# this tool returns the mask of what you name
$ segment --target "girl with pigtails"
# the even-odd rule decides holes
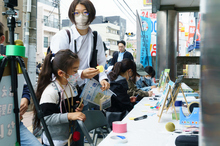
[[[37,91],[36,92],[36,96],[39,102],[41,108],[43,112],[45,121],[48,126],[48,129],[50,133],[55,146],[57,145],[61,146],[62,145],[66,145],[68,141],[69,136],[74,132],[75,126],[75,122],[73,121],[80,120],[85,121],[86,116],[81,112],[83,108],[83,104],[77,106],[80,102],[77,97],[78,93],[76,87],[75,89],[75,84],[77,80],[78,76],[77,71],[79,67],[79,59],[77,55],[67,48],[66,50],[62,50],[58,51],[55,55],[50,53],[46,57],[43,66],[42,70],[39,75]],[[35,107],[34,110],[34,128],[40,127],[40,121],[37,117]],[[49,142],[44,132],[42,138],[44,145],[49,145]],[[54,77],[51,75],[55,75],[55,80],[51,79]]]

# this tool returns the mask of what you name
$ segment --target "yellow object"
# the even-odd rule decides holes
[[[14,44],[20,46],[24,46],[23,43],[23,41],[19,39],[17,40],[16,41],[15,39]]]
[[[187,32],[185,32],[185,36],[188,36],[190,34]]]
[[[185,27],[181,27],[181,32],[185,32]]]
[[[14,44],[20,46],[24,46],[23,43],[23,41],[19,39],[17,40],[16,41],[15,39]],[[21,74],[22,72],[22,70],[19,64],[18,64],[17,68],[18,66],[18,73]]]
[[[101,65],[96,67],[98,70],[99,68],[100,73],[104,71],[104,67]]]
[[[16,64],[18,64],[17,68],[18,72],[18,74],[22,74],[22,70],[19,63]]]
[[[134,120],[136,118],[132,117],[129,117],[129,120]]]
[[[150,104],[143,104],[146,106],[150,106]]]
[[[175,130],[175,126],[172,122],[168,122],[165,126],[166,130],[170,132],[173,132]]]

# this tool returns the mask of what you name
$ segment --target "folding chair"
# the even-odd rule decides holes
[[[86,115],[86,121],[84,122],[77,120],[78,123],[83,132],[86,137],[88,141],[91,146],[96,146],[97,142],[97,137],[99,132],[100,134],[100,131],[103,136],[103,138],[107,136],[108,135],[105,135],[102,128],[105,127],[107,128],[105,129],[109,134],[111,130],[107,122],[106,118],[102,112],[103,111],[95,110],[89,110],[91,111],[86,111],[82,112]],[[89,132],[89,131],[94,130],[93,137],[93,138],[90,137]],[[98,129],[100,130],[97,130]]]

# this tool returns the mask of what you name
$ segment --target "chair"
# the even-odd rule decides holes
[[[91,146],[96,146],[97,142],[97,139],[98,133],[102,132],[100,133],[105,137],[108,135],[105,135],[102,128],[104,127],[108,127],[105,130],[108,132],[106,133],[110,133],[111,130],[107,122],[106,118],[102,112],[103,111],[95,110],[89,110],[91,111],[86,111],[82,112],[86,115],[86,121],[84,122],[77,120],[78,123],[83,132],[86,137],[88,141]],[[93,137],[93,138],[90,137],[89,132],[89,131],[94,130]],[[100,130],[97,130],[98,129]]]

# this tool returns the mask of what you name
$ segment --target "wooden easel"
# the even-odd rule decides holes
[[[167,83],[168,84],[170,80],[169,74],[167,74],[167,76],[165,80],[164,86],[163,87],[163,91],[165,88]]]
[[[162,106],[161,109],[158,122],[160,122],[160,120],[162,116],[163,110],[167,109],[166,110],[168,111],[170,106],[170,104],[166,107],[168,108],[165,108],[165,105],[169,94],[170,93],[172,101],[170,103],[172,103],[172,108],[174,109],[176,120],[178,120],[176,111],[175,106],[176,97],[179,92],[180,89],[184,97],[185,101],[188,107],[188,104],[185,96],[181,86],[181,83],[179,83],[179,85],[175,93],[174,94],[173,96],[170,84],[169,86],[169,90],[166,96],[165,101],[164,101]]]
[[[164,90],[166,86],[167,83],[168,85],[170,78],[168,73],[167,76],[165,80],[165,82],[163,86],[161,84],[158,88],[158,90],[159,92],[162,87],[162,90]],[[168,81],[167,79],[168,77]]]

